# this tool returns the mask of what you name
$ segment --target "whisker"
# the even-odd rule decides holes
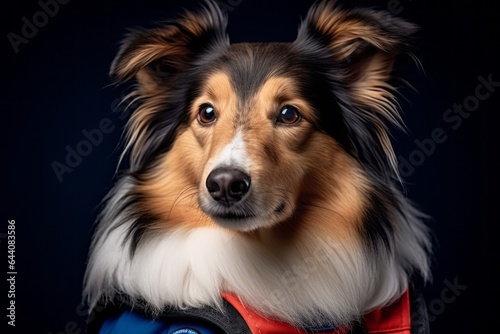
[[[196,195],[197,191],[197,188],[193,186],[186,186],[178,193],[169,211],[168,218],[171,214],[176,205],[190,196]]]

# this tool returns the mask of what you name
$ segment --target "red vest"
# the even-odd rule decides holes
[[[411,327],[409,294],[407,290],[400,298],[391,305],[372,311],[364,316],[364,326],[368,334],[410,334]],[[236,296],[227,293],[222,295],[241,315],[253,334],[308,334],[308,333],[285,323],[263,317],[242,303]],[[348,334],[349,328],[344,326],[332,331],[321,332],[321,334]]]

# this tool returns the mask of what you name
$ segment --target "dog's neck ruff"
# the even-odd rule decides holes
[[[383,257],[365,257],[362,249],[350,248],[344,244],[318,238],[307,240],[301,247],[290,249],[278,256],[273,249],[267,249],[261,244],[221,230],[206,228],[179,234],[153,236],[141,245],[133,256],[129,258],[129,251],[126,227],[122,225],[102,231],[93,249],[86,278],[87,288],[86,292],[92,306],[101,298],[112,300],[118,290],[134,299],[146,301],[157,312],[170,305],[181,308],[220,305],[222,291],[229,291],[236,294],[260,313],[290,323],[318,322],[323,323],[346,323],[373,309],[390,303],[400,296],[408,285],[406,273],[399,263]]]

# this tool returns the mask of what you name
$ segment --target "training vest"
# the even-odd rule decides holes
[[[167,308],[158,315],[151,314],[146,303],[136,302],[132,306],[125,295],[120,295],[112,302],[98,304],[89,316],[87,333],[92,334],[313,334],[352,334],[356,333],[377,334],[425,334],[429,333],[426,308],[423,298],[410,289],[392,304],[367,313],[363,318],[361,323],[339,326],[310,327],[306,326],[298,328],[288,324],[262,316],[243,303],[234,295],[227,293],[223,294],[222,310],[211,307],[181,309]]]

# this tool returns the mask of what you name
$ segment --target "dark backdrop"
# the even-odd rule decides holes
[[[2,30],[1,103],[0,207],[1,221],[0,236],[2,327],[17,333],[83,333],[86,309],[80,305],[82,280],[93,224],[100,201],[111,185],[118,156],[117,146],[124,121],[113,110],[125,87],[111,87],[107,72],[126,28],[142,25],[149,26],[155,21],[174,17],[183,7],[196,8],[195,1],[100,1],[60,0],[58,7],[42,5],[52,0],[10,1],[0,4]],[[420,25],[416,53],[423,66],[423,70],[404,62],[398,65],[398,71],[408,78],[417,91],[405,89],[402,104],[409,133],[395,132],[394,141],[405,176],[407,195],[432,217],[431,226],[436,238],[433,283],[427,286],[426,293],[434,333],[493,333],[496,326],[497,282],[493,269],[499,265],[495,227],[498,222],[498,164],[500,86],[476,90],[483,80],[500,82],[499,12],[493,8],[493,0],[463,1],[387,0],[383,1],[363,1],[363,5],[384,9]],[[220,0],[228,12],[231,41],[290,41],[294,39],[298,25],[312,1],[292,1]],[[15,220],[16,240],[15,288],[16,328],[7,326],[8,278],[7,237],[9,220]],[[68,152],[80,148],[88,155],[71,161],[71,167],[58,177],[53,168],[55,161],[64,165]],[[465,103],[469,111],[451,119],[448,110]],[[85,146],[86,134],[95,132],[97,128],[101,133],[91,146]],[[351,8],[355,2],[345,0],[344,5]]]

